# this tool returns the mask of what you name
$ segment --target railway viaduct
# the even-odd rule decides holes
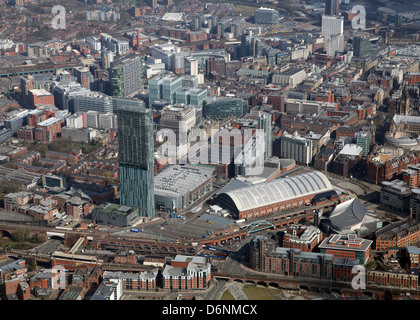
[[[213,272],[213,279],[218,280],[222,280],[232,282],[239,282],[245,284],[267,287],[289,290],[303,290],[311,292],[324,293],[328,294],[335,293],[339,295],[352,296],[359,296],[364,295],[367,297],[377,298],[383,296],[384,292],[376,289],[367,287],[365,290],[354,290],[349,282],[341,282],[312,278],[305,278],[287,277],[274,274],[253,274],[249,273],[241,274],[233,274],[218,272]]]
[[[235,228],[232,233],[232,229],[227,229],[212,235],[205,239],[198,241],[203,245],[222,245],[243,239],[252,233],[266,229],[279,229],[289,226],[287,225],[295,224],[303,220],[309,220],[314,218],[314,214],[311,210],[311,212],[300,212],[281,217],[264,220],[259,220],[242,227]]]

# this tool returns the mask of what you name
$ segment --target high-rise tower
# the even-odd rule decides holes
[[[339,7],[340,1],[338,0],[326,0],[325,3],[325,15],[338,16],[339,14]]]
[[[140,215],[145,216],[151,219],[155,216],[154,189],[154,153],[153,130],[153,117],[152,110],[145,108],[144,101],[125,98],[116,98],[113,100],[114,106],[114,111],[117,115],[118,123],[119,165],[120,189],[120,203],[123,205],[138,207]]]
[[[132,95],[136,93],[143,88],[143,68],[142,63],[143,61],[141,56],[134,53],[132,53],[110,63],[109,75],[110,83],[110,95],[118,97],[126,97]]]

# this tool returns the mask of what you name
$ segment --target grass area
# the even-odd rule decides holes
[[[235,14],[241,14],[244,16],[249,16],[253,14],[255,10],[259,8],[259,6],[255,6],[241,5],[235,5]]]
[[[0,238],[0,248],[5,248],[9,246],[14,249],[21,250],[28,250],[35,247],[39,245],[39,244],[27,242],[17,242],[5,237],[4,238]]]
[[[276,300],[281,299],[280,295],[281,291],[280,289],[274,289],[270,288],[260,287],[249,285],[245,285],[243,289],[243,290],[250,300]]]
[[[226,290],[223,294],[221,298],[221,300],[235,300],[235,299],[229,290]]]

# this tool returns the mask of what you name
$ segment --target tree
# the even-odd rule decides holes
[[[12,240],[13,240],[17,242],[22,242],[26,241],[31,238],[32,234],[29,228],[23,229],[25,228],[19,228],[21,229],[16,229],[12,234]]]
[[[28,271],[35,271],[37,267],[36,261],[34,258],[29,265],[28,267]]]

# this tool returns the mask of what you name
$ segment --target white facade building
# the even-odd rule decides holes
[[[344,17],[340,16],[334,16],[323,15],[322,20],[321,35],[325,37],[327,41],[331,36],[335,35],[339,35],[343,34],[344,30]]]

